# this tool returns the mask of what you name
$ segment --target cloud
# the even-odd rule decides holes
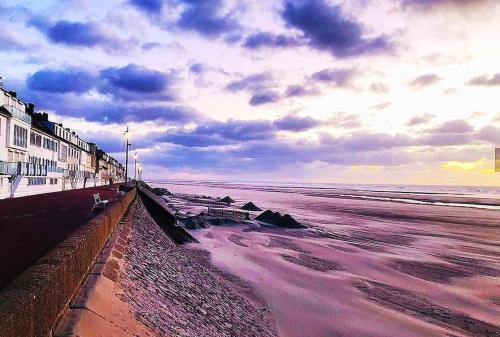
[[[499,86],[500,84],[500,73],[498,73],[491,76],[483,75],[473,78],[467,82],[468,85],[481,86]]]
[[[455,133],[468,133],[473,131],[473,128],[467,121],[463,120],[451,120],[445,122],[438,126],[430,130],[429,131],[429,132],[434,133],[446,134]]]
[[[429,86],[433,85],[442,80],[438,75],[434,74],[427,74],[416,77],[414,80],[413,79],[410,83],[411,86],[418,89]]]
[[[339,6],[330,5],[323,0],[317,0],[315,1],[286,1],[282,13],[282,17],[289,26],[302,32],[304,37],[312,47],[330,52],[337,57],[345,57],[366,54],[385,52],[391,49],[391,45],[386,37],[380,36],[373,38],[367,38],[363,37],[362,28],[360,24],[345,17],[344,16]]]
[[[129,3],[133,6],[142,11],[153,14],[157,14],[157,13],[161,12],[163,5],[164,1],[162,0],[130,0]]]
[[[192,30],[202,35],[210,37],[218,37],[224,34],[232,33],[240,28],[240,27],[236,20],[232,17],[231,13],[227,14],[222,14],[223,4],[222,0],[205,0],[201,1],[193,0],[181,0],[186,6],[185,10],[181,13],[177,23],[178,26],[186,30]]]
[[[272,91],[268,91],[266,92],[258,93],[254,93],[251,97],[249,103],[250,105],[254,106],[265,105],[263,104],[273,103],[279,101],[280,97],[281,96],[277,93]]]
[[[320,91],[316,88],[308,88],[301,85],[291,85],[287,87],[285,94],[286,97],[298,97],[311,96],[320,94]]]
[[[105,69],[100,72],[100,77],[103,82],[99,89],[101,93],[111,94],[115,97],[125,100],[139,100],[148,98],[159,101],[172,101],[176,95],[170,90],[175,81],[175,76],[172,74],[149,69],[135,64],[130,64],[122,68],[113,67]]]
[[[412,7],[431,8],[437,6],[447,5],[458,6],[472,6],[483,3],[488,2],[487,0],[401,0],[401,4],[406,7]]]
[[[303,45],[303,42],[296,38],[282,34],[275,34],[267,32],[258,32],[247,37],[243,45],[247,48],[252,49],[256,49],[268,47],[278,47],[282,48]]]
[[[243,90],[254,91],[261,90],[261,89],[269,87],[273,79],[269,73],[260,73],[256,74],[252,74],[239,80],[232,81],[226,86],[226,90],[234,92],[243,91]]]
[[[353,77],[355,73],[353,69],[327,69],[314,73],[311,77],[312,80],[319,82],[327,83],[330,85],[338,87],[345,87],[349,86]]]
[[[375,82],[370,85],[369,90],[374,93],[379,94],[388,93],[390,90],[388,86],[383,83],[379,83]]]
[[[0,27],[0,51],[25,51],[27,48],[26,44],[19,38],[18,37],[13,35],[3,27]],[[0,10],[1,12],[1,7]]]
[[[269,140],[275,138],[275,128],[270,121],[260,120],[249,121],[229,120],[225,122],[214,121],[202,124],[191,130],[174,130],[169,132],[165,135],[157,138],[157,141],[170,143],[187,147],[206,147],[233,144],[237,144],[243,142],[259,140]]]
[[[393,104],[390,102],[383,102],[381,103],[371,107],[372,109],[377,110],[383,110],[391,106]]]
[[[75,22],[63,20],[53,23],[42,17],[33,17],[28,24],[35,27],[43,33],[49,41],[55,43],[72,47],[101,47],[108,52],[115,53],[130,49],[133,43],[130,41],[122,40],[111,36],[105,32],[103,28],[92,22]]]
[[[433,119],[435,118],[435,115],[428,113],[424,113],[424,114],[412,117],[408,122],[407,125],[410,126],[415,126],[429,123]]]
[[[329,121],[331,124],[337,128],[348,129],[353,129],[362,126],[362,122],[360,116],[358,115],[351,114],[344,112],[337,112]]]
[[[301,117],[294,114],[289,114],[282,118],[275,121],[274,124],[278,130],[295,131],[295,132],[308,130],[316,127],[321,125],[322,123],[321,121],[313,118],[309,116],[305,117]]]
[[[42,70],[34,73],[27,78],[27,85],[29,89],[37,91],[56,93],[74,93],[79,94],[87,92],[94,87],[96,80],[92,74],[83,69],[71,68],[70,69],[60,70]]]

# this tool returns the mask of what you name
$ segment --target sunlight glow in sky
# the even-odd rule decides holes
[[[38,110],[49,112],[53,120],[78,131],[82,138],[96,143],[119,159],[124,158],[122,132],[129,125],[133,135],[132,148],[138,151],[146,178],[229,179],[305,182],[492,185],[500,183],[500,175],[493,173],[495,145],[500,145],[500,48],[498,42],[500,2],[492,0],[313,0],[238,1],[228,0],[111,0],[98,2],[51,0],[25,1],[2,0],[0,4],[0,73],[8,90],[17,90],[24,101],[35,103]]]

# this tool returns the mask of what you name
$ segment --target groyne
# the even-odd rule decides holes
[[[182,227],[177,225],[177,222],[175,216],[168,208],[164,200],[153,193],[150,187],[146,184],[142,182],[138,184],[138,192],[145,207],[148,212],[153,219],[172,240],[177,244],[182,244],[192,242],[197,242],[197,240]]]
[[[66,239],[37,261],[5,287],[0,294],[0,336],[5,337],[36,336],[49,337],[71,299],[76,295],[80,287],[115,228],[124,215],[137,194],[135,187],[122,198],[80,227]]]

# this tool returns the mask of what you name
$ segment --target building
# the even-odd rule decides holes
[[[73,189],[91,187],[105,184],[123,182],[123,165],[98,148],[96,144],[90,143],[79,137],[76,132],[66,128],[61,124],[50,121],[48,114],[35,112],[34,104],[27,104],[18,99],[15,92],[7,91],[0,87],[0,198],[14,197]]]

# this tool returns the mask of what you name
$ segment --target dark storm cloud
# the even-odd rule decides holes
[[[410,85],[414,87],[419,89],[425,87],[433,85],[442,80],[437,74],[426,74],[417,77],[410,82]]]
[[[369,39],[364,37],[361,25],[359,23],[345,17],[342,12],[339,6],[331,5],[322,0],[315,1],[285,1],[282,17],[288,26],[292,27],[302,32],[304,37],[312,47],[330,52],[337,57],[344,57],[383,52],[391,49],[390,43],[386,37],[381,36]]]
[[[26,82],[29,89],[37,91],[56,93],[71,93],[69,92],[80,94],[88,91],[94,87],[96,83],[95,77],[90,73],[85,70],[73,68],[75,69],[57,70],[43,70],[36,72],[27,78]]]
[[[500,86],[500,73],[498,73],[491,76],[484,75],[478,76],[473,78],[467,82],[468,85],[481,86]]]

